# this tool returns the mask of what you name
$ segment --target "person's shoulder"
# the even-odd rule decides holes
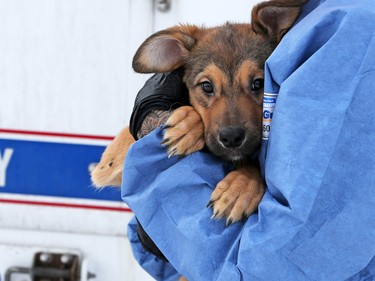
[[[374,15],[375,13],[375,8],[374,1],[372,0],[363,0],[359,1],[345,0],[325,0],[315,9],[320,10],[327,10],[336,11],[336,12],[340,11],[348,15],[358,16],[369,15]],[[375,18],[370,20],[375,21]]]
[[[349,30],[359,30],[367,34],[371,34],[375,32],[375,9],[374,0],[363,0],[359,1],[345,0],[320,0],[319,4],[314,1],[307,3],[314,6],[301,20],[301,28],[305,33],[308,29],[315,33],[318,30],[327,34],[339,32],[350,32]]]

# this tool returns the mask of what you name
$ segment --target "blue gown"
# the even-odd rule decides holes
[[[226,228],[224,220],[211,220],[212,210],[205,207],[215,186],[231,168],[214,156],[200,151],[184,158],[167,157],[165,149],[160,144],[163,132],[161,128],[134,144],[129,153],[124,168],[122,196],[137,216],[146,231],[170,262],[164,262],[144,250],[139,242],[134,221],[129,226],[129,236],[136,259],[156,280],[177,280],[181,273],[190,281],[283,280],[375,280],[375,35],[375,4],[373,0],[350,1],[346,0],[328,0],[324,1],[311,1],[306,5],[298,22],[286,35],[266,63],[265,92],[278,95],[269,138],[263,141],[260,159],[267,186],[267,190],[257,212],[244,223],[236,223]]]

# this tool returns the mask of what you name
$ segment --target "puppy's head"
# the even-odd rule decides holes
[[[133,67],[135,71],[143,73],[162,72],[168,72],[183,66],[185,70],[184,80],[189,90],[190,102],[195,109],[201,116],[205,129],[205,140],[208,147],[213,153],[229,160],[237,161],[255,154],[259,147],[261,140],[262,106],[263,95],[264,63],[281,39],[297,18],[301,6],[308,0],[280,0],[260,3],[252,9],[252,24],[232,24],[228,23],[222,26],[211,28],[202,28],[190,25],[177,26],[157,33],[151,36],[140,46],[133,59]]]

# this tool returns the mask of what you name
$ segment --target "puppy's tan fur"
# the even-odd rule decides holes
[[[111,143],[105,150],[99,163],[93,171],[91,175],[92,182],[98,187],[113,186],[121,186],[123,164],[127,152],[129,148],[135,141],[129,131],[129,127],[126,127],[117,135]]]
[[[279,0],[263,2],[253,8],[251,24],[227,24],[212,28],[203,28],[192,25],[176,26],[159,32],[149,37],[139,48],[133,59],[133,68],[140,73],[167,72],[183,66],[185,70],[184,81],[188,87],[191,106],[185,106],[177,109],[167,121],[168,128],[163,141],[168,147],[168,155],[186,155],[201,149],[206,145],[213,153],[225,159],[236,162],[238,168],[226,176],[218,185],[212,195],[210,203],[213,207],[214,217],[226,217],[228,224],[245,218],[255,211],[264,193],[264,187],[258,167],[246,164],[246,159],[256,157],[261,141],[261,134],[263,89],[253,86],[265,77],[263,70],[265,61],[297,18],[301,7],[308,0]],[[129,135],[128,131],[123,131],[107,149],[104,153],[101,161],[91,176],[96,186],[117,185],[121,183],[122,162],[128,146],[134,141]],[[229,128],[238,128],[244,133],[239,144],[228,143],[222,132]],[[207,81],[212,87],[212,93],[203,86]]]

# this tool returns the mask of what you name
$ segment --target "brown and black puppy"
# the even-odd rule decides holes
[[[133,67],[135,71],[142,73],[169,72],[182,66],[185,68],[184,81],[188,87],[191,106],[184,106],[174,111],[166,123],[167,127],[163,143],[168,146],[169,155],[186,155],[201,149],[206,145],[212,153],[236,164],[238,168],[226,176],[217,186],[213,193],[209,203],[213,208],[215,218],[226,217],[229,224],[247,217],[255,211],[264,193],[264,185],[257,166],[246,164],[248,159],[256,157],[261,141],[264,65],[266,60],[298,16],[301,7],[307,0],[284,1],[280,0],[260,3],[252,9],[252,24],[227,24],[212,28],[203,28],[191,25],[176,26],[159,32],[151,36],[140,46],[133,60]]]
[[[149,37],[140,47],[134,56],[133,67],[139,73],[168,72],[183,66],[185,70],[184,80],[189,90],[191,106],[184,106],[174,111],[167,122],[164,144],[168,146],[169,155],[186,155],[201,149],[206,145],[211,152],[225,159],[236,163],[237,169],[226,176],[216,187],[209,203],[213,208],[214,218],[226,217],[229,224],[247,217],[255,211],[264,193],[264,185],[257,166],[247,164],[247,160],[256,157],[261,141],[262,110],[264,67],[265,61],[297,18],[301,7],[309,0],[278,0],[259,3],[253,8],[251,24],[227,24],[212,28],[203,28],[191,25],[176,26],[159,32]],[[106,149],[99,164],[92,173],[92,182],[97,186],[120,185],[123,161],[129,147],[134,141],[128,130],[124,129]]]

